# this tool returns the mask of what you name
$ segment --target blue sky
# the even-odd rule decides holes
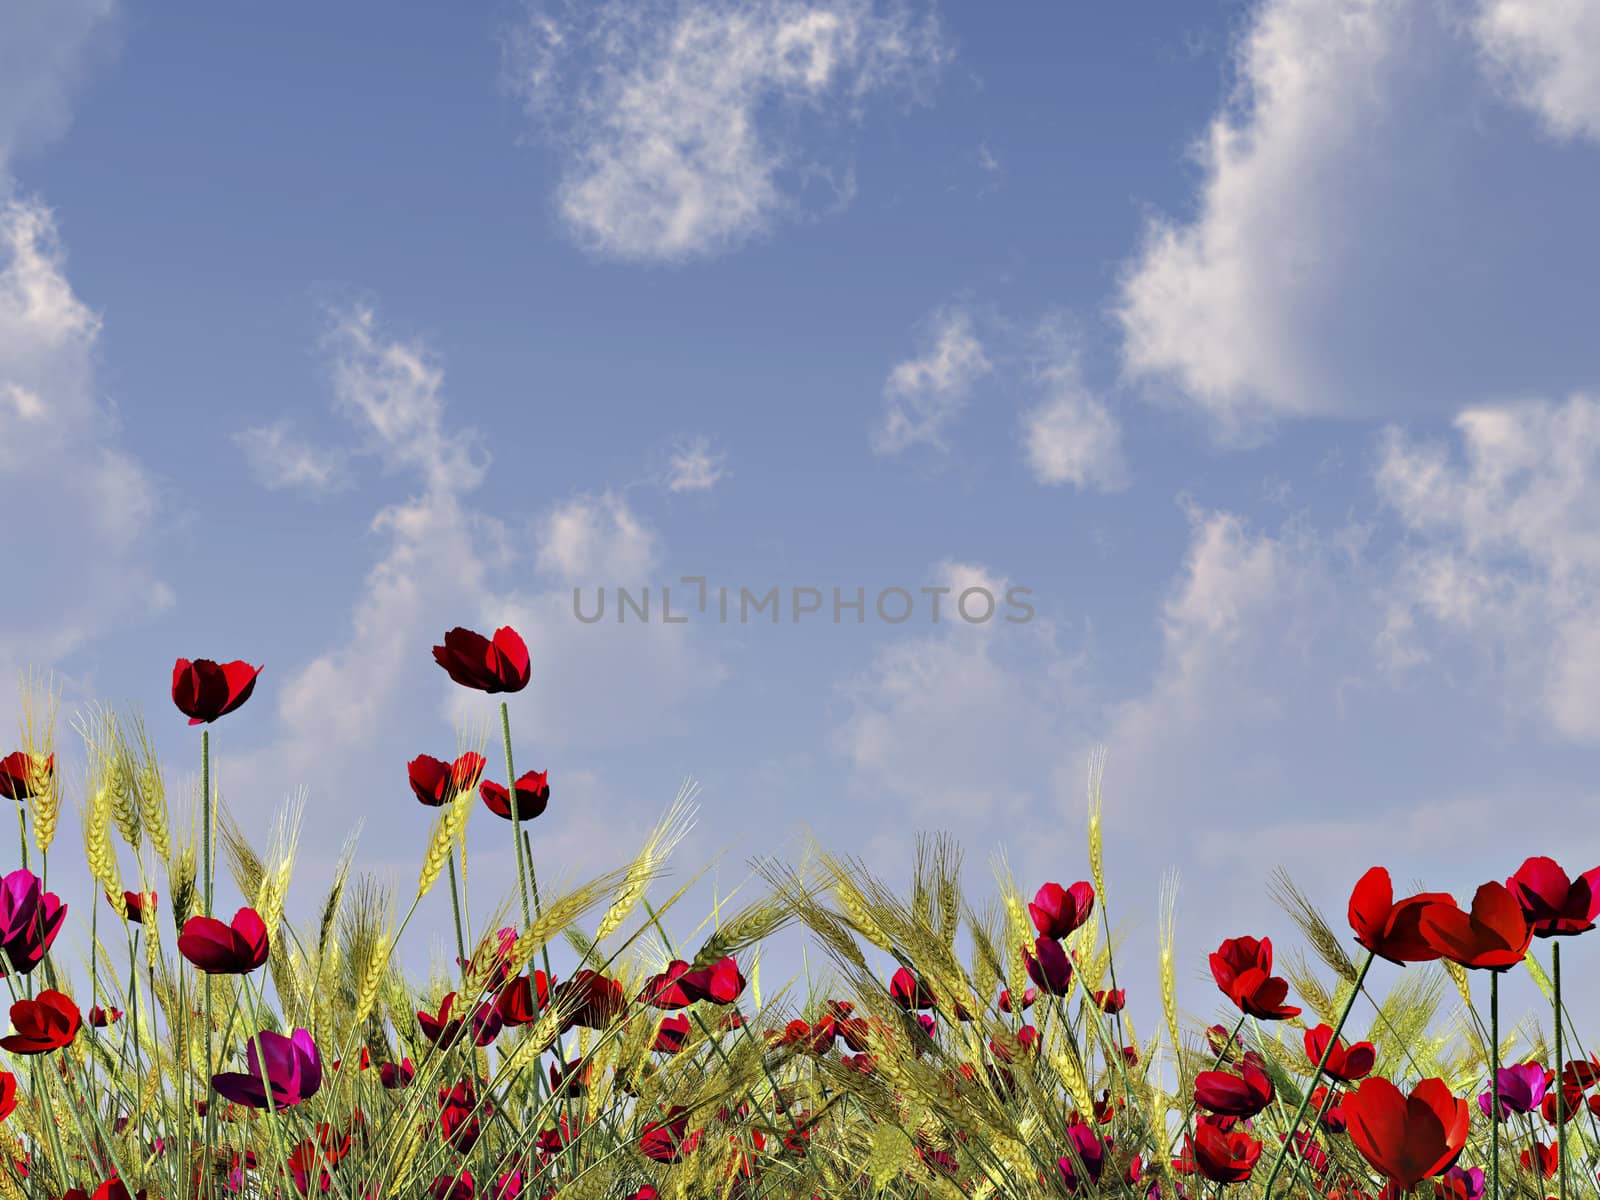
[[[1593,822],[1600,712],[1600,367],[1593,318],[1600,267],[1600,9],[1520,0],[985,6],[819,1],[280,6],[266,14],[71,0],[0,15],[0,551],[22,571],[0,599],[0,667],[54,670],[67,714],[90,698],[142,704],[178,779],[197,749],[166,699],[171,660],[183,654],[266,663],[257,697],[215,733],[222,786],[256,832],[291,788],[309,789],[303,876],[324,879],[346,828],[365,820],[361,861],[408,881],[427,822],[402,781],[406,759],[452,748],[452,722],[489,712],[453,691],[427,652],[447,627],[516,624],[533,651],[534,683],[512,706],[521,763],[550,769],[554,800],[539,824],[539,861],[551,875],[612,867],[690,773],[705,786],[685,863],[722,851],[718,887],[737,884],[751,855],[796,852],[802,827],[901,880],[917,828],[955,832],[978,888],[999,845],[1025,885],[1082,877],[1085,763],[1103,742],[1113,915],[1130,923],[1129,979],[1152,977],[1159,874],[1181,873],[1178,937],[1196,971],[1220,937],[1287,930],[1264,889],[1280,863],[1334,914],[1369,864],[1459,895],[1543,852],[1580,871],[1600,860]],[[1026,624],[907,621],[580,625],[572,588],[674,586],[686,574],[735,588],[1028,587],[1036,617]],[[486,896],[509,864],[484,813],[472,841]]]

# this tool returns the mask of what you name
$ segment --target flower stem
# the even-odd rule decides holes
[[[518,891],[521,902],[525,929],[533,923],[529,905],[527,876],[529,867],[524,858],[520,820],[520,806],[516,791],[516,780],[509,725],[508,705],[503,700],[500,705],[501,725],[507,776],[506,784],[510,806],[518,874]]]
[[[1490,975],[1490,1026],[1491,1080],[1490,1088],[1495,1119],[1491,1121],[1491,1200],[1500,1200],[1499,1172],[1501,1103],[1498,1077],[1499,1072],[1498,1021],[1498,994],[1499,972],[1493,970]]]
[[[206,1103],[203,1188],[206,1198],[212,1194],[212,1178],[214,1122],[212,1089],[210,1081],[214,1071],[212,1040],[213,1023],[212,977],[207,973],[204,979],[204,1017],[203,1036],[205,1040],[206,1074]],[[201,729],[201,767],[203,860],[204,878],[204,916],[213,916],[213,852],[212,841],[213,809],[210,778],[209,729]]]
[[[1557,1159],[1559,1175],[1559,1200],[1567,1200],[1567,1167],[1564,1143],[1566,1119],[1564,1094],[1561,1089],[1561,1076],[1563,1068],[1563,1032],[1560,988],[1561,984],[1559,942],[1552,939],[1552,958],[1554,1015],[1555,1063],[1557,1094]]]
[[[1369,950],[1358,972],[1357,978],[1316,1068],[1274,1163],[1262,1194],[1263,1200],[1270,1200],[1273,1185],[1285,1161],[1295,1134],[1310,1104],[1312,1094],[1322,1076],[1327,1059],[1331,1055],[1346,1021],[1361,990],[1366,975],[1375,957]]]

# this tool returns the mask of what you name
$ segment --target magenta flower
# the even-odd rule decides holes
[[[1065,951],[1058,942],[1048,936],[1037,937],[1032,953],[1024,944],[1023,951],[1027,974],[1043,993],[1057,996],[1068,995],[1071,989],[1072,967]]]
[[[1600,916],[1600,866],[1573,878],[1552,859],[1541,855],[1527,859],[1513,876],[1506,881],[1506,886],[1519,905],[1535,936],[1546,937],[1573,935],[1593,929]]]
[[[1510,1113],[1526,1114],[1539,1108],[1547,1091],[1546,1071],[1539,1063],[1529,1062],[1500,1069],[1497,1078],[1500,1103],[1500,1119],[1504,1121]],[[1491,1093],[1486,1091],[1478,1096],[1479,1109],[1488,1117],[1491,1110]]]
[[[1040,935],[1057,939],[1064,938],[1084,924],[1092,911],[1094,900],[1094,887],[1086,881],[1080,881],[1067,888],[1052,882],[1044,884],[1028,907],[1029,913]]]
[[[319,1054],[311,1033],[297,1028],[289,1038],[265,1029],[258,1034],[260,1051],[254,1039],[249,1044],[247,1054],[247,1070],[243,1072],[226,1072],[213,1075],[211,1083],[217,1093],[234,1102],[255,1109],[268,1108],[268,1084],[271,1090],[271,1106],[276,1109],[294,1106],[316,1094],[322,1082],[322,1069]],[[266,1079],[263,1083],[263,1067]]]
[[[41,962],[63,924],[67,908],[55,893],[45,893],[38,878],[25,868],[9,873],[0,879],[0,946],[6,957],[0,961],[0,976],[7,974],[7,963],[19,973],[28,974]]]

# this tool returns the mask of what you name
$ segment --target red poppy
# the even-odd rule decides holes
[[[1209,960],[1213,976],[1222,992],[1244,1012],[1259,1019],[1288,1019],[1298,1015],[1302,1009],[1282,1004],[1288,993],[1288,981],[1271,975],[1272,953],[1270,938],[1257,939],[1247,936],[1224,940]]]
[[[1305,1052],[1313,1066],[1321,1062],[1324,1073],[1342,1082],[1355,1082],[1369,1075],[1375,1063],[1375,1048],[1371,1042],[1359,1042],[1348,1046],[1341,1040],[1333,1039],[1333,1029],[1324,1023],[1304,1033]],[[1324,1052],[1328,1056],[1323,1060]]]
[[[1211,1181],[1219,1183],[1238,1183],[1249,1179],[1262,1151],[1262,1144],[1241,1129],[1224,1132],[1216,1126],[1208,1123],[1199,1123],[1196,1129],[1193,1144],[1194,1159],[1200,1173]]]
[[[526,687],[530,678],[530,657],[523,639],[510,627],[498,628],[491,639],[461,627],[455,627],[444,635],[443,644],[433,647],[434,658],[457,684],[489,693],[516,692]]]
[[[639,1143],[640,1152],[646,1157],[658,1162],[676,1162],[686,1153],[691,1152],[700,1141],[700,1130],[690,1135],[687,1131],[687,1118],[679,1115],[687,1110],[683,1107],[674,1105],[669,1108],[663,1120],[644,1124]]]
[[[1409,1191],[1422,1180],[1440,1174],[1455,1162],[1466,1142],[1471,1117],[1467,1101],[1454,1097],[1443,1080],[1435,1077],[1422,1080],[1408,1097],[1383,1077],[1370,1077],[1343,1100],[1350,1137],[1364,1158],[1399,1189]]]
[[[901,966],[891,978],[889,989],[890,996],[901,1008],[911,1011],[930,1009],[934,1007],[937,1001],[934,992],[907,968]]]
[[[105,1028],[121,1019],[124,1015],[122,1010],[113,1008],[109,1010],[97,1005],[91,1008],[89,1012],[89,1023],[96,1028]]]
[[[674,959],[669,963],[664,971],[647,979],[637,999],[658,1009],[671,1010],[685,1008],[707,996],[709,984],[709,969],[694,969],[687,961]]]
[[[449,763],[428,755],[420,755],[407,764],[409,782],[415,796],[424,805],[438,807],[452,800],[458,795],[476,789],[486,765],[484,757],[480,754],[468,751]]]
[[[554,988],[553,999],[558,1007],[570,1013],[565,1022],[567,1028],[580,1027],[603,1030],[625,1010],[627,1003],[621,985],[615,980],[588,969],[579,969],[572,978]]]
[[[528,771],[516,781],[517,820],[527,821],[539,817],[546,809],[550,796],[550,788],[547,780],[548,772]],[[487,809],[506,820],[512,820],[511,800],[504,786],[489,780],[484,780],[478,789]]]
[[[9,1071],[0,1070],[0,1121],[4,1121],[17,1108],[17,1084],[15,1076]]]
[[[1442,955],[1422,934],[1419,923],[1422,911],[1429,903],[1454,903],[1449,894],[1434,892],[1419,893],[1398,902],[1394,902],[1392,881],[1386,868],[1376,866],[1369,869],[1357,882],[1349,901],[1348,918],[1358,943],[1375,954],[1399,965],[1436,960]]]
[[[10,1017],[15,1033],[0,1039],[0,1047],[12,1053],[27,1055],[45,1053],[70,1045],[81,1027],[82,1017],[77,1007],[69,997],[54,989],[43,989],[34,999],[19,999],[10,1007]]]
[[[1220,1115],[1249,1118],[1264,1110],[1273,1100],[1275,1091],[1271,1078],[1264,1071],[1264,1063],[1259,1054],[1250,1050],[1245,1056],[1241,1075],[1220,1071],[1203,1071],[1195,1077],[1194,1100],[1196,1106]]]
[[[664,1017],[658,1029],[652,1047],[654,1051],[668,1053],[678,1053],[687,1042],[690,1032],[689,1018],[685,1015],[674,1017]]]
[[[390,1090],[402,1089],[410,1086],[415,1074],[415,1066],[407,1056],[398,1064],[387,1062],[380,1064],[379,1071],[380,1081],[383,1087]]]
[[[186,922],[178,939],[179,954],[207,974],[247,974],[263,965],[270,955],[268,931],[260,916],[252,908],[244,907],[237,911],[229,925],[214,917],[196,916]]]
[[[172,698],[179,710],[190,718],[189,725],[212,722],[241,706],[250,697],[262,667],[253,667],[241,660],[222,664],[206,659],[194,660],[176,659],[172,683]]]
[[[999,1007],[1003,1012],[1013,1013],[1012,998],[1009,989],[1003,989],[999,998]],[[1034,1004],[1037,994],[1036,988],[1029,987],[1023,991],[1021,1009],[1025,1010]]]
[[[158,908],[158,895],[154,892],[145,893],[125,891],[123,897],[127,918],[130,922],[142,924],[147,910],[153,914]],[[112,898],[108,892],[108,901]]]
[[[1531,925],[1535,936],[1546,937],[1578,934],[1592,929],[1600,915],[1600,866],[1572,879],[1553,859],[1538,856],[1528,858],[1506,884]]]
[[[20,801],[43,794],[49,786],[53,776],[55,755],[37,756],[19,750],[0,758],[0,796]]]
[[[1462,911],[1453,901],[1431,903],[1424,907],[1420,920],[1423,936],[1444,956],[1464,967],[1502,971],[1522,961],[1531,942],[1532,930],[1517,900],[1504,885],[1491,881],[1480,886],[1475,893],[1470,913]]]
[[[514,1027],[531,1023],[549,1005],[551,981],[542,970],[536,970],[531,979],[526,975],[519,975],[511,979],[499,989],[495,1002],[496,1008],[506,1026]]]
[[[1524,1169],[1536,1172],[1545,1180],[1555,1176],[1559,1167],[1557,1143],[1545,1144],[1535,1140],[1528,1149],[1524,1149],[1520,1155],[1520,1162]]]
[[[1067,955],[1059,943],[1051,938],[1042,935],[1037,938],[1032,953],[1023,945],[1024,964],[1029,977],[1043,993],[1056,996],[1068,995],[1071,991],[1072,967]]]
[[[1126,996],[1124,988],[1115,990],[1098,990],[1093,993],[1093,997],[1096,1004],[1102,1011],[1108,1014],[1119,1014],[1125,1006]]]
[[[1052,882],[1044,884],[1027,908],[1039,935],[1059,939],[1066,937],[1086,922],[1093,908],[1094,890],[1089,882],[1080,881],[1067,888]]]
[[[747,982],[740,972],[735,957],[728,955],[719,960],[708,969],[706,1000],[717,1005],[726,1005],[734,1003],[742,993]]]

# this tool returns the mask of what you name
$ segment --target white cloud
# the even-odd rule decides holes
[[[0,187],[5,181],[8,165],[19,151],[61,135],[70,119],[71,101],[95,52],[108,49],[114,30],[111,19],[117,10],[116,0],[52,0],[48,3],[6,5],[0,13]]]
[[[257,481],[270,490],[300,489],[315,494],[326,494],[349,486],[345,454],[337,448],[317,445],[297,435],[287,419],[266,425],[249,427],[234,435],[233,441],[242,449]]]
[[[1236,49],[1237,88],[1193,148],[1202,176],[1191,217],[1152,219],[1123,273],[1116,299],[1125,375],[1153,400],[1191,409],[1220,445],[1259,444],[1281,419],[1324,417],[1391,418],[1402,412],[1437,414],[1491,398],[1509,383],[1541,390],[1569,387],[1586,372],[1592,333],[1577,321],[1574,293],[1544,268],[1557,245],[1574,279],[1588,276],[1600,247],[1587,212],[1545,202],[1546,189],[1584,190],[1592,181],[1576,150],[1527,145],[1524,134],[1475,119],[1492,91],[1467,14],[1422,0],[1267,0],[1256,7]],[[1578,128],[1594,72],[1593,4],[1492,4],[1482,10],[1476,32],[1520,65],[1516,79],[1539,81],[1546,118]],[[1561,51],[1552,58],[1516,50],[1532,44]]]
[[[1576,394],[1563,405],[1531,401],[1467,408],[1454,420],[1465,460],[1458,463],[1443,445],[1412,443],[1393,427],[1387,432],[1376,476],[1378,490],[1409,532],[1413,550],[1393,584],[1390,651],[1397,667],[1412,666],[1431,657],[1419,629],[1419,615],[1488,656],[1496,687],[1505,687],[1507,707],[1520,711],[1531,696],[1561,737],[1581,742],[1600,742],[1600,711],[1592,701],[1600,684],[1600,398]]]
[[[1045,485],[1069,484],[1081,489],[1116,491],[1128,486],[1128,468],[1122,450],[1120,425],[1103,400],[1085,387],[1076,353],[1064,350],[1036,375],[1047,397],[1023,415],[1022,432],[1025,458],[1036,480]]]
[[[714,452],[709,438],[703,436],[690,439],[675,447],[669,460],[666,487],[673,493],[709,491],[726,475],[725,456]]]
[[[35,201],[0,199],[0,489],[18,501],[0,527],[0,562],[27,565],[23,585],[6,589],[4,631],[0,633],[0,663],[8,673],[26,664],[47,668],[112,627],[148,616],[172,604],[172,592],[149,567],[147,539],[159,504],[157,483],[121,445],[116,411],[99,398],[96,368],[102,320],[77,295],[69,280],[53,214]]]
[[[934,16],[914,17],[904,5],[879,6],[868,0],[697,0],[693,2],[551,0],[530,4],[526,18],[509,39],[509,69],[533,119],[548,129],[564,154],[557,209],[580,243],[593,252],[624,259],[679,259],[724,251],[765,232],[779,214],[801,207],[798,184],[829,169],[811,160],[775,117],[853,112],[872,91],[907,92],[947,57]]]
[[[1558,137],[1600,139],[1600,6],[1589,0],[1481,0],[1471,26],[1491,70],[1518,102],[1539,116],[1551,132]]]
[[[945,433],[965,407],[976,382],[994,370],[974,329],[971,315],[958,309],[936,313],[930,332],[928,349],[920,356],[900,362],[892,368],[884,384],[884,412],[872,435],[873,451],[885,455],[897,454],[919,443],[943,450]]]
[[[650,583],[646,576],[659,562],[659,551],[656,537],[621,496],[610,492],[597,496],[576,497],[554,508],[541,521],[538,532],[537,562],[540,569],[559,580],[581,586],[629,586]]]

